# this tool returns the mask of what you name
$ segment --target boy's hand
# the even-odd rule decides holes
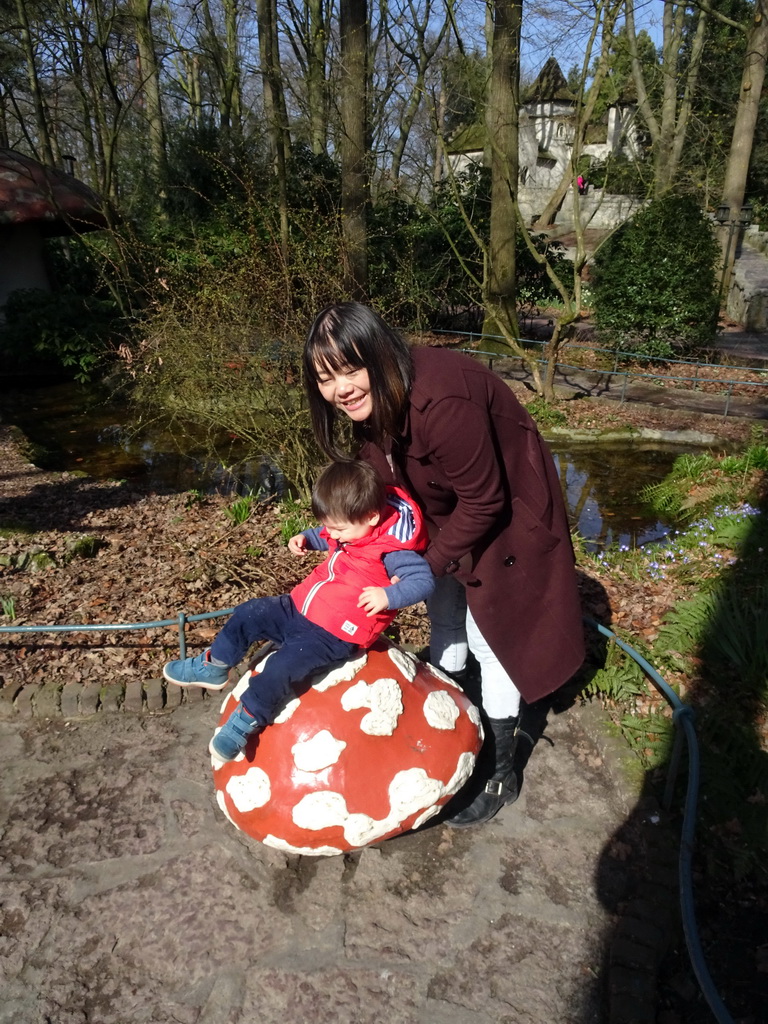
[[[370,586],[362,589],[358,603],[358,607],[364,609],[369,617],[385,610],[389,607],[385,588]]]
[[[304,556],[307,552],[307,541],[305,536],[300,533],[290,538],[288,542],[288,549],[293,555]]]

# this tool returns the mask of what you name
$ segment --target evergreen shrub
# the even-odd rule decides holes
[[[668,357],[691,354],[711,344],[717,329],[718,303],[716,285],[719,248],[710,222],[692,197],[668,195],[653,201],[605,242],[595,256],[591,282],[596,324],[603,344],[616,349],[648,356]]]

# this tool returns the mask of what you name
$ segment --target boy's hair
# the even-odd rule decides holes
[[[363,522],[384,508],[386,494],[385,485],[377,472],[370,464],[360,461],[334,461],[323,470],[315,483],[312,494],[312,512],[318,520],[335,519],[352,523]]]

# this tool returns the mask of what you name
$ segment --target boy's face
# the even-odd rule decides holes
[[[380,520],[380,513],[377,512],[369,518],[359,522],[351,522],[337,518],[332,519],[328,518],[321,521],[330,538],[340,543],[348,543],[368,536]]]

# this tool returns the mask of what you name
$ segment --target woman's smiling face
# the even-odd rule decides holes
[[[364,368],[343,367],[337,370],[329,366],[316,365],[316,375],[318,389],[322,397],[335,408],[343,412],[355,422],[363,422],[371,416],[373,409],[369,372]]]

